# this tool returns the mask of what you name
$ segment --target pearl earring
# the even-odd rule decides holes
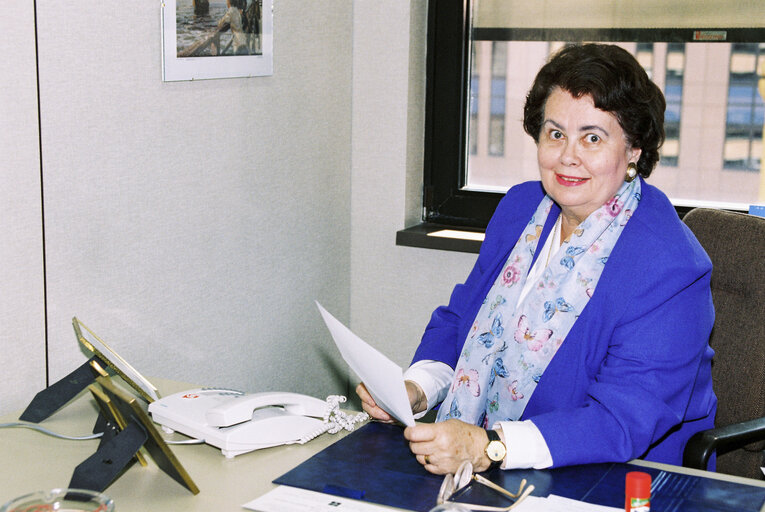
[[[637,175],[638,173],[636,164],[633,162],[629,162],[627,170],[625,180],[628,183],[633,181]]]

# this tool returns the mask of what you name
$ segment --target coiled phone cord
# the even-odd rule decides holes
[[[327,408],[323,416],[323,425],[316,430],[302,437],[297,443],[304,444],[313,439],[326,432],[334,434],[344,429],[350,431],[354,430],[357,424],[365,421],[369,418],[368,414],[364,412],[355,414],[349,414],[341,411],[339,405],[346,402],[346,397],[341,395],[331,395],[326,398]]]

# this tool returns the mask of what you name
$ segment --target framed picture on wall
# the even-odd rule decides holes
[[[174,81],[264,76],[273,74],[273,0],[161,0],[162,54],[163,81]]]

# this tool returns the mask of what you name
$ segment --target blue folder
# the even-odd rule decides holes
[[[275,479],[273,483],[354,498],[374,503],[415,511],[426,512],[434,507],[443,477],[426,472],[410,452],[400,426],[372,422],[343,438],[285,474]],[[624,484],[627,471],[643,471],[652,475],[652,510],[671,512],[759,512],[765,502],[765,488],[620,463],[608,463],[539,470],[493,470],[483,475],[515,493],[524,478],[535,486],[534,495],[545,496],[552,494],[596,504],[624,508]],[[484,486],[473,484],[458,499],[464,502],[507,506],[510,501]]]

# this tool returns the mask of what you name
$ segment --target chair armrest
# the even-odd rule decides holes
[[[765,417],[698,432],[689,439],[684,450],[683,459],[683,466],[691,468],[706,470],[711,455],[716,452],[723,453],[765,439]]]

